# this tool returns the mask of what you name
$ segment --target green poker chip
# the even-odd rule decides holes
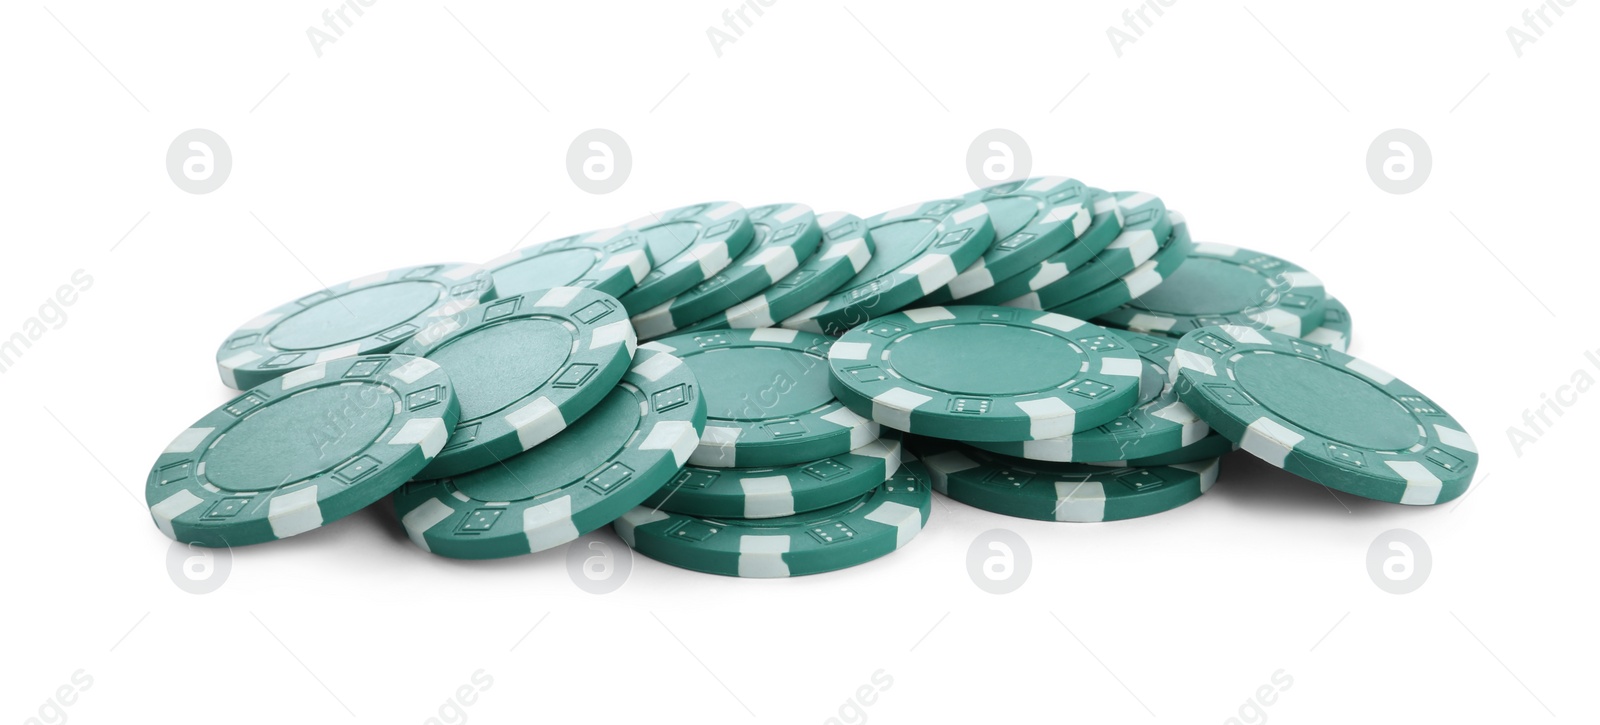
[[[1139,211],[1131,203],[1126,209],[1113,193],[1096,188],[1088,188],[1092,201],[1092,214],[1089,225],[1079,236],[1062,249],[1042,262],[1006,279],[997,281],[991,288],[973,294],[962,300],[963,304],[999,305],[1037,290],[1058,280],[1077,270],[1107,248],[1122,232],[1125,214]],[[1137,202],[1132,196],[1126,202]]]
[[[1058,279],[1003,304],[1030,309],[1049,309],[1072,301],[1114,282],[1148,260],[1171,239],[1172,225],[1164,205],[1158,197],[1142,192],[1115,192],[1116,197],[1124,212],[1123,228],[1114,241],[1092,259]]]
[[[673,299],[720,272],[748,247],[755,232],[743,207],[734,202],[709,202],[672,209],[660,215],[647,215],[626,225],[626,232],[642,236],[656,265],[634,288],[619,298],[631,315],[636,315]]]
[[[698,516],[756,519],[781,517],[823,508],[856,498],[881,484],[898,471],[902,455],[900,442],[890,437],[867,443],[849,453],[791,466],[760,468],[712,468],[688,465],[669,483],[645,502],[644,506],[676,513]]]
[[[389,352],[439,318],[447,317],[494,296],[493,278],[485,268],[471,264],[432,264],[377,273],[338,284],[277,307],[244,324],[223,342],[215,356],[223,384],[241,390],[255,387],[285,373],[340,358]]]
[[[1084,462],[1092,465],[1114,467],[1143,467],[1192,463],[1220,458],[1237,449],[1235,444],[1214,431],[1198,442],[1185,446],[1173,452],[1126,460]]]
[[[1459,422],[1415,388],[1367,362],[1310,341],[1252,327],[1229,325],[1195,329],[1179,341],[1170,372],[1178,395],[1216,431],[1267,463],[1331,488],[1372,499],[1404,504],[1427,505],[1453,500],[1466,490],[1477,468],[1478,456],[1473,442]]]
[[[878,559],[908,544],[924,527],[931,512],[932,495],[926,469],[908,456],[894,475],[860,497],[825,508],[784,517],[764,519],[689,516],[639,506],[615,521],[614,529],[627,545],[646,556],[677,567],[706,573],[749,578],[770,578],[800,576],[844,569]]]
[[[1319,326],[1303,335],[1303,338],[1341,352],[1346,352],[1350,343],[1353,325],[1349,311],[1340,301],[1331,296],[1327,296],[1325,306],[1323,319]]]
[[[885,315],[913,303],[945,285],[982,256],[994,240],[994,228],[984,204],[952,199],[909,205],[868,218],[865,224],[876,248],[866,267],[834,294],[781,322],[782,327],[836,335],[873,317]]]
[[[1089,523],[1130,519],[1166,512],[1201,497],[1216,481],[1219,465],[1218,460],[1141,468],[1114,468],[1076,463],[1051,463],[1022,460],[967,447],[957,447],[923,456],[935,490],[959,502],[994,513],[1034,520]]]
[[[989,306],[924,307],[878,318],[841,336],[828,352],[834,394],[853,411],[891,429],[930,436],[966,441],[1018,441],[1051,438],[1102,425],[1125,413],[1137,399],[1142,373],[1140,357],[1122,337],[1095,325],[1053,313]]]
[[[679,359],[669,355],[640,348],[624,378],[596,407],[541,445],[489,467],[455,477],[406,484],[394,493],[395,512],[412,541],[423,549],[442,556],[465,559],[497,558],[536,552],[564,544],[601,527],[643,501],[671,479],[687,461],[705,424],[705,402],[692,373]]]
[[[832,212],[816,218],[825,235],[820,249],[797,269],[758,295],[730,307],[725,311],[683,328],[683,333],[720,329],[746,329],[775,326],[781,321],[830,295],[863,270],[873,255],[875,247],[862,219],[854,215],[841,212]]]
[[[798,204],[777,204],[749,209],[748,214],[754,229],[753,242],[723,270],[673,299],[633,316],[632,321],[640,339],[647,340],[670,334],[753,297],[794,272],[817,251],[823,233],[810,207]]]
[[[634,332],[619,301],[607,294],[580,287],[560,287],[492,300],[431,324],[395,352],[425,357],[441,365],[450,376],[460,401],[461,419],[445,447],[417,477],[424,479],[444,478],[495,464],[550,439],[600,402],[622,378],[631,362],[635,346]]]
[[[1321,281],[1308,271],[1272,255],[1223,244],[1198,243],[1182,266],[1164,283],[1101,317],[1109,324],[1136,331],[1181,336],[1201,327],[1216,325],[1235,325],[1255,327],[1295,336],[1312,331],[1324,317],[1326,295]]]
[[[556,287],[588,287],[617,298],[627,293],[643,280],[655,264],[643,235],[630,233],[620,226],[567,237],[522,248],[490,261],[485,266],[492,272],[497,297],[508,297]]]
[[[969,297],[1041,263],[1074,241],[1087,230],[1092,220],[1093,193],[1079,181],[1060,176],[1031,178],[990,187],[965,195],[963,201],[984,203],[995,228],[995,240],[986,253],[947,285],[926,296],[920,304],[924,306],[943,304]]]
[[[1147,261],[1137,266],[1135,270],[1112,283],[1079,298],[1053,308],[1056,313],[1088,320],[1111,310],[1153,289],[1172,276],[1187,259],[1195,246],[1190,237],[1186,222],[1180,213],[1169,212],[1168,217],[1172,225],[1172,231],[1166,244]]]
[[[344,517],[381,499],[424,468],[445,444],[459,417],[459,403],[446,372],[436,363],[421,358],[388,354],[347,357],[296,369],[268,381],[212,411],[177,436],[158,457],[147,478],[146,499],[156,526],[173,540],[211,547],[241,546],[297,535]]]
[[[846,408],[830,391],[827,357],[833,340],[822,335],[780,328],[762,328],[682,334],[644,344],[641,348],[678,355],[702,383],[708,418],[700,441],[689,461],[694,465],[718,468],[788,466],[847,453],[878,438],[878,426]]]
[[[1005,455],[1033,460],[1056,462],[1102,462],[1144,458],[1172,453],[1199,442],[1210,434],[1210,427],[1182,402],[1168,383],[1167,369],[1177,344],[1177,340],[1128,332],[1117,332],[1141,357],[1142,370],[1137,401],[1129,411],[1114,420],[1095,428],[1057,437],[1038,440],[996,442],[970,441],[973,447]],[[1205,458],[1219,457],[1220,452]]]

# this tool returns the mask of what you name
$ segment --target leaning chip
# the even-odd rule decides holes
[[[1478,463],[1475,445],[1460,423],[1415,388],[1365,361],[1303,339],[1245,326],[1226,325],[1196,329],[1180,339],[1170,372],[1180,398],[1217,431],[1248,452],[1281,469],[1341,491],[1393,503],[1427,505],[1453,500],[1467,489]]]
[[[564,544],[605,525],[642,502],[671,479],[686,462],[705,423],[705,402],[689,369],[671,355],[640,349],[624,379],[592,410],[545,443],[496,465],[451,478],[406,484],[394,494],[395,512],[412,541],[423,549],[442,556],[466,559],[498,558],[540,551]]]
[[[442,366],[450,376],[460,400],[461,419],[444,450],[417,477],[421,479],[442,478],[489,466],[536,446],[566,428],[600,402],[629,369],[635,346],[634,332],[619,301],[605,293],[578,287],[558,287],[490,301],[434,323],[397,349],[397,353],[426,357]]]
[[[159,457],[147,477],[146,499],[157,527],[171,539],[211,547],[233,547],[286,538],[343,518],[381,499],[417,473],[441,450],[458,420],[459,405],[447,373],[431,360],[399,355],[373,355],[342,358],[298,369],[270,380],[219,407],[176,436]]]
[[[220,376],[225,385],[240,390],[256,387],[280,375],[315,364],[353,356],[389,352],[438,318],[449,316],[495,295],[492,275],[481,266],[470,264],[436,264],[399,269],[370,275],[338,284],[275,308],[244,324],[224,341],[215,354]]]

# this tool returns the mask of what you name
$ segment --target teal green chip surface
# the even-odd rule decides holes
[[[780,518],[750,519],[687,516],[643,507],[633,509],[614,523],[614,528],[625,543],[643,555],[682,568],[706,573],[749,578],[791,577],[845,569],[880,558],[908,544],[924,528],[931,512],[932,494],[924,467],[908,457],[895,475],[872,490],[852,500],[817,510]]]
[[[1342,302],[1331,296],[1327,296],[1323,320],[1317,327],[1302,335],[1305,339],[1341,352],[1347,352],[1349,346],[1353,328],[1353,323],[1349,312]]]
[[[1142,192],[1114,192],[1124,212],[1123,230],[1105,249],[1075,270],[1069,270],[1062,277],[1003,304],[1030,309],[1049,309],[1066,303],[1114,282],[1151,258],[1171,238],[1172,228],[1165,206],[1158,197]]]
[[[898,471],[902,456],[900,441],[893,438],[881,438],[845,454],[785,467],[747,468],[713,468],[688,465],[670,482],[645,502],[644,506],[670,512],[698,516],[756,519],[781,517],[828,507],[857,497],[876,487]]]
[[[206,415],[174,438],[158,458],[147,477],[146,499],[154,522],[163,533],[174,540],[211,547],[242,546],[301,534],[346,516],[381,499],[417,473],[441,450],[458,420],[459,402],[446,372],[434,362],[416,357],[387,354],[347,357],[293,370],[250,390]]]
[[[244,324],[224,341],[215,354],[220,377],[225,385],[240,390],[256,387],[284,373],[339,358],[389,352],[431,323],[493,297],[495,290],[491,273],[478,265],[453,263],[409,267],[378,273],[341,283],[277,307]]]
[[[655,265],[644,237],[619,226],[571,236],[522,248],[490,261],[485,265],[492,273],[497,297],[508,297],[556,287],[587,287],[618,298],[641,282]]]
[[[1325,313],[1326,293],[1318,277],[1287,261],[1271,255],[1224,244],[1198,243],[1182,266],[1161,285],[1101,316],[1109,324],[1127,329],[1181,337],[1197,328],[1214,325],[1234,325],[1255,327],[1297,337],[1318,327]]]
[[[605,525],[642,502],[672,478],[687,461],[705,424],[705,401],[691,371],[676,357],[640,348],[623,380],[594,408],[548,441],[498,464],[450,478],[408,483],[394,493],[395,512],[412,541],[423,549],[442,556],[465,559],[499,558],[540,551],[564,544]]]
[[[752,298],[799,269],[801,265],[817,252],[823,231],[810,207],[800,204],[776,204],[749,209],[748,214],[754,228],[754,238],[747,248],[724,269],[680,295],[651,309],[633,315],[632,320],[640,340],[647,340],[665,336]]]
[[[431,324],[395,352],[428,358],[446,369],[460,399],[461,419],[445,447],[417,477],[427,479],[448,477],[498,463],[548,440],[598,404],[612,390],[630,366],[635,346],[634,332],[619,301],[604,292],[578,287],[558,287],[489,301]]]
[[[1051,463],[1024,460],[957,445],[923,457],[935,490],[955,500],[994,513],[1035,520],[1084,523],[1123,520],[1165,512],[1197,499],[1215,483],[1219,467],[1218,460],[1142,468],[1113,468],[1077,463]]]
[[[917,306],[930,306],[961,300],[993,287],[997,282],[1010,278],[1038,265],[1073,242],[1087,230],[1092,220],[1093,192],[1077,180],[1057,176],[1025,179],[986,188],[964,195],[964,201],[984,203],[995,228],[995,239],[984,255],[945,286],[924,297]]]
[[[1267,463],[1333,489],[1388,502],[1426,506],[1451,500],[1465,492],[1477,468],[1478,456],[1473,441],[1458,421],[1418,390],[1368,362],[1300,338],[1244,326],[1228,325],[1196,329],[1180,339],[1170,371],[1178,396],[1219,433]]]
[[[830,387],[827,357],[834,340],[823,335],[780,328],[759,328],[682,334],[646,343],[642,348],[678,355],[701,382],[709,416],[703,434],[690,461],[695,465],[721,468],[787,466],[847,453],[878,438],[878,426],[839,403]]]
[[[984,204],[951,199],[904,206],[867,219],[865,224],[876,248],[866,267],[834,294],[781,322],[784,327],[837,336],[871,318],[885,315],[912,304],[953,280],[959,273],[977,261],[994,241],[994,228]]]
[[[753,241],[754,231],[744,207],[736,203],[716,201],[675,208],[659,215],[649,214],[626,225],[626,232],[643,238],[655,263],[653,269],[631,290],[619,298],[631,315],[637,315],[682,294],[725,269]]]
[[[1137,401],[1130,410],[1114,420],[1094,428],[1057,437],[1038,440],[993,442],[971,441],[973,447],[1024,459],[1057,462],[1087,462],[1122,461],[1173,453],[1203,440],[1210,434],[1210,427],[1182,402],[1170,385],[1167,371],[1177,340],[1122,331],[1115,331],[1141,356],[1142,370]],[[1218,452],[1204,458],[1217,458]]]
[[[1016,441],[1050,438],[1102,425],[1125,413],[1137,399],[1143,367],[1136,352],[1122,337],[1099,326],[1053,313],[992,306],[948,306],[911,309],[879,318],[846,333],[835,342],[828,353],[834,393],[849,409],[884,426],[901,431],[955,440]]]

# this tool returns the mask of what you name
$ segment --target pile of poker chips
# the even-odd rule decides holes
[[[300,534],[387,498],[412,542],[435,555],[471,559],[521,555],[561,546],[608,524],[639,553],[683,568],[744,577],[795,576],[862,564],[905,546],[928,523],[933,492],[995,513],[1051,521],[1108,521],[1160,513],[1196,499],[1217,480],[1220,457],[1237,447],[1321,485],[1380,500],[1427,505],[1462,494],[1477,467],[1471,437],[1432,401],[1378,368],[1347,355],[1350,316],[1311,273],[1271,255],[1191,239],[1186,218],[1146,192],[1104,192],[1063,177],[1040,176],[862,218],[785,203],[752,208],[712,201],[525,248],[485,265],[437,264],[370,275],[299,298],[247,322],[221,345],[216,360],[224,384],[245,391],[177,436],[150,470],[146,495],[155,524],[171,538],[206,546],[241,546]]]

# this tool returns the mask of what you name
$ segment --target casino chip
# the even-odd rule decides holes
[[[1109,324],[1136,331],[1163,334],[1180,337],[1197,328],[1212,325],[1236,325],[1262,328],[1297,336],[1316,327],[1324,313],[1326,295],[1319,278],[1297,266],[1270,255],[1223,244],[1199,243],[1177,272],[1158,287],[1101,317]]]
[[[1125,210],[1115,195],[1102,189],[1088,188],[1088,192],[1092,195],[1092,216],[1088,228],[1071,243],[1044,261],[1009,278],[997,281],[992,287],[963,299],[962,304],[977,304],[998,305],[1038,289],[1062,278],[1081,267],[1107,248],[1122,233],[1124,214],[1138,211],[1132,206]],[[1129,201],[1139,201],[1130,197]]]
[[[1303,339],[1326,346],[1341,352],[1346,352],[1348,348],[1353,326],[1349,311],[1340,301],[1327,295],[1323,320],[1318,327],[1304,334]]]
[[[1088,461],[1089,465],[1119,467],[1145,467],[1198,462],[1222,457],[1237,449],[1236,444],[1213,431],[1198,442],[1183,447],[1173,452],[1126,460],[1110,461]]]
[[[1113,309],[1151,290],[1168,278],[1187,260],[1194,247],[1184,219],[1178,212],[1169,212],[1168,217],[1172,224],[1172,232],[1167,243],[1148,260],[1123,277],[1095,291],[1052,309],[1056,313],[1088,320]]]
[[[849,453],[788,467],[727,469],[687,466],[669,483],[645,502],[644,506],[687,515],[755,519],[780,517],[827,507],[856,498],[881,484],[898,471],[902,456],[900,441],[885,437],[867,444]]]
[[[502,297],[433,323],[395,351],[426,358],[440,364],[450,376],[460,401],[461,419],[445,448],[417,477],[421,479],[442,478],[495,464],[544,442],[601,402],[629,368],[635,345],[634,332],[619,301],[603,292],[577,287],[558,287],[521,296]]]
[[[729,265],[732,258],[741,254],[753,240],[754,230],[743,207],[733,202],[709,202],[670,210],[660,215],[647,215],[628,224],[626,230],[643,237],[656,265],[636,287],[619,298],[631,315],[639,314],[684,293],[694,286],[711,278]]]
[[[418,472],[440,451],[458,420],[459,404],[447,374],[433,361],[401,355],[349,356],[293,370],[250,390],[208,414],[177,436],[163,451],[147,476],[146,497],[154,522],[165,535],[178,541],[212,547],[242,546],[301,534],[346,516],[381,499]]]
[[[1210,432],[1210,427],[1182,402],[1168,383],[1167,369],[1178,341],[1172,339],[1127,332],[1117,332],[1141,357],[1142,371],[1137,402],[1132,409],[1110,422],[1095,428],[1057,437],[1038,440],[1007,442],[971,442],[972,446],[1001,454],[1033,460],[1060,462],[1120,461],[1174,453],[1205,438]],[[1207,458],[1219,457],[1220,452]]]
[[[1100,253],[1077,269],[1056,280],[1003,304],[1028,309],[1048,309],[1067,303],[1112,283],[1136,269],[1170,241],[1173,227],[1164,206],[1158,198],[1141,192],[1115,192],[1124,211],[1124,220],[1122,232]]]
[[[644,238],[619,226],[567,237],[519,249],[490,261],[486,265],[492,273],[497,297],[508,297],[556,287],[588,287],[615,297],[623,295],[639,284],[652,269],[654,262]]]
[[[1218,461],[1140,468],[1110,468],[1084,464],[1032,462],[965,447],[959,447],[924,457],[935,490],[955,500],[994,513],[1037,520],[1071,522],[1100,522],[1130,519],[1168,511],[1201,497],[1215,482],[1219,467]]]
[[[907,456],[896,475],[860,497],[821,509],[778,518],[748,519],[691,516],[638,507],[616,520],[613,527],[626,544],[645,556],[679,567],[707,573],[752,578],[791,577],[844,569],[882,557],[906,545],[923,529],[930,514],[932,497],[925,468]]]
[[[1021,441],[1055,437],[1105,424],[1127,411],[1137,399],[1142,371],[1139,355],[1120,336],[1094,325],[1056,314],[987,306],[924,307],[878,318],[841,336],[828,353],[834,393],[850,409],[892,429],[954,440]]]
[[[837,292],[780,323],[783,327],[837,335],[871,317],[885,315],[915,302],[954,279],[960,271],[977,262],[994,240],[994,229],[984,204],[952,199],[905,206],[867,219],[865,224],[876,248],[866,267]]]
[[[1427,505],[1451,500],[1465,492],[1479,460],[1472,440],[1457,421],[1410,385],[1360,359],[1302,339],[1245,326],[1227,325],[1195,329],[1179,341],[1170,372],[1180,398],[1217,431],[1267,463],[1332,488],[1372,499],[1406,504]]]
[[[938,305],[968,297],[1039,264],[1074,241],[1088,229],[1092,219],[1092,193],[1079,181],[1062,177],[1039,177],[998,185],[967,194],[962,201],[985,204],[995,229],[995,240],[984,255],[948,284],[925,297],[920,306]]]
[[[474,264],[434,264],[379,273],[341,283],[282,305],[256,317],[231,334],[216,352],[219,374],[225,385],[240,390],[255,387],[288,372],[336,359],[391,351],[433,321],[460,311],[494,295],[493,279],[486,269]]]
[[[677,474],[693,449],[705,422],[705,404],[693,375],[680,359],[640,348],[624,378],[595,408],[541,445],[493,466],[451,478],[405,484],[394,495],[395,511],[413,542],[432,553],[452,558],[477,559],[505,557],[548,549],[571,541],[606,524],[642,502]]]
[[[769,327],[832,294],[864,268],[873,255],[875,247],[860,217],[842,212],[832,212],[816,218],[824,233],[821,249],[799,268],[760,294],[733,306],[700,322],[684,327],[680,332],[696,332],[716,329]]]
[[[778,328],[763,328],[752,330],[730,330],[678,335],[647,343],[640,347],[677,355],[702,383],[709,418],[698,446],[689,460],[693,465],[719,468],[788,466],[844,454],[878,438],[878,426],[845,408],[830,391],[827,355],[833,340],[822,335]]]
[[[798,204],[775,204],[752,209],[747,213],[754,227],[754,240],[727,268],[675,298],[633,316],[632,321],[641,339],[647,340],[663,336],[723,311],[758,294],[793,272],[816,252],[823,232],[809,206]]]

